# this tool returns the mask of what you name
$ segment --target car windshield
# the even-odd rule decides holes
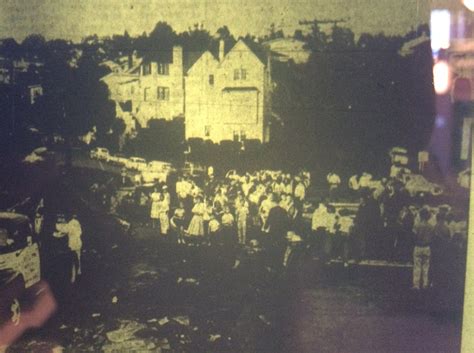
[[[33,235],[29,224],[27,221],[14,219],[0,219],[0,254],[4,254],[13,251],[21,249],[27,245],[27,237]]]

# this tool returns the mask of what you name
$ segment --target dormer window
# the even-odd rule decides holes
[[[209,85],[213,86],[214,84],[214,76],[215,75],[211,74],[209,76]]]

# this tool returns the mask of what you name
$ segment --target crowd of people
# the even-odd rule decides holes
[[[348,267],[350,260],[375,259],[401,262],[414,264],[414,288],[425,288],[433,283],[427,274],[431,274],[445,253],[439,248],[464,249],[467,233],[466,216],[449,205],[432,203],[429,196],[414,196],[406,190],[404,183],[409,168],[391,167],[390,176],[375,181],[369,173],[351,176],[344,184],[336,173],[327,174],[326,189],[322,192],[314,192],[310,173],[303,170],[295,174],[266,170],[240,174],[233,170],[220,178],[215,177],[212,168],[201,178],[180,174],[175,181],[159,185],[148,191],[144,189],[115,199],[113,209],[130,215],[129,219],[139,220],[157,230],[157,234],[173,239],[179,244],[193,245],[197,244],[225,246],[234,257],[242,247],[258,244],[267,250],[272,266],[284,265],[285,249],[292,240],[304,242],[313,256],[327,262],[339,259]]]

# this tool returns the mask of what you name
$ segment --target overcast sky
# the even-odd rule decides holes
[[[430,3],[434,0],[269,0],[0,0],[0,38],[13,37],[20,41],[29,33],[40,33],[48,39],[59,38],[78,40],[89,34],[107,35],[122,33],[126,30],[132,35],[151,31],[157,21],[168,21],[176,31],[182,31],[197,22],[203,23],[212,33],[222,25],[228,25],[232,33],[238,35],[252,34],[259,35],[266,33],[272,21],[279,28],[290,34],[298,27],[298,19],[324,19],[347,18],[345,26],[349,27],[358,35],[365,32],[391,34],[403,34],[419,24],[428,22]]]

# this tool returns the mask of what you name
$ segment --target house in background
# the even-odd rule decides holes
[[[160,119],[171,120],[177,117],[183,117],[184,113],[184,83],[183,60],[183,50],[181,46],[174,46],[172,50],[171,56],[164,55],[156,61],[152,60],[144,60],[140,66],[138,81],[138,90],[137,95],[132,101],[132,110],[139,124],[143,127],[147,127],[150,120],[155,119]]]
[[[240,39],[226,54],[223,40],[220,41],[218,56],[214,56],[209,50],[202,54],[186,73],[185,84],[186,97],[185,102],[185,139],[196,138],[218,142],[225,140],[241,141],[248,139],[254,139],[264,142],[268,142],[270,138],[269,124],[271,101],[271,71],[270,59],[263,49],[252,43]]]
[[[120,58],[118,62],[110,61],[104,61],[101,65],[109,68],[112,71],[101,79],[107,86],[109,91],[109,98],[116,103],[116,117],[122,119],[126,126],[126,133],[132,133],[136,128],[136,123],[132,109],[132,102],[138,99],[139,90],[140,66],[142,62],[142,58],[137,58],[136,53],[134,53],[127,57]]]

